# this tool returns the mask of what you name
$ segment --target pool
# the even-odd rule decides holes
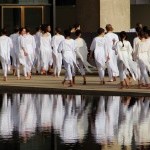
[[[0,95],[0,150],[71,150],[105,150],[111,149],[116,150],[123,149],[142,149],[146,150],[150,149],[150,97],[111,96],[71,95],[49,94],[22,94],[18,93],[14,94],[9,94],[5,93]]]

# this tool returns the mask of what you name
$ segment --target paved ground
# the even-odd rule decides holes
[[[132,81],[132,86],[128,89],[119,89],[119,79],[117,79],[117,81],[112,83],[108,82],[107,81],[105,85],[100,85],[98,76],[96,74],[94,75],[88,75],[87,78],[87,85],[82,85],[82,78],[81,76],[77,76],[76,79],[76,85],[73,85],[75,86],[71,88],[66,86],[63,86],[61,83],[64,77],[62,76],[59,78],[55,78],[51,76],[49,76],[33,75],[31,80],[25,80],[24,77],[21,77],[21,80],[17,80],[16,77],[15,77],[11,75],[8,76],[8,80],[7,82],[3,81],[3,78],[1,74],[0,76],[0,92],[26,92],[31,93],[29,92],[40,93],[53,93],[58,92],[56,93],[81,94],[87,94],[91,95],[92,94],[115,95],[135,95],[140,96],[138,95],[150,96],[150,89],[138,89],[136,84],[138,83],[136,82]],[[108,77],[104,80],[108,81]]]

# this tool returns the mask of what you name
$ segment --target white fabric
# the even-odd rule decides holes
[[[100,64],[103,68],[105,68],[105,64],[107,60],[108,54],[108,49],[106,39],[103,37],[96,37],[92,42],[90,49],[92,51],[94,51],[94,54],[96,62]]]
[[[51,40],[51,35],[49,34],[45,35],[42,35],[40,38],[40,46],[41,60],[41,67],[45,70],[47,71],[49,67],[49,64],[51,66],[53,62],[52,55]]]
[[[7,94],[5,93],[3,97],[2,107],[1,111],[0,120],[0,135],[4,138],[10,138],[12,137],[13,127],[13,123],[11,117],[11,100],[7,98]]]
[[[29,74],[31,72],[31,68],[32,68],[35,56],[35,51],[36,45],[34,37],[30,34],[27,34],[24,39],[24,45],[22,45],[25,50],[27,53],[26,60],[25,58],[26,62],[26,69]]]
[[[76,55],[77,61],[80,60],[81,60],[86,70],[91,73],[92,71],[88,68],[90,67],[94,67],[90,65],[87,60],[88,51],[87,46],[84,40],[85,39],[79,38],[78,38],[75,40],[76,44],[76,48],[77,46],[76,51]],[[81,65],[81,62],[80,63]]]
[[[10,52],[11,48],[13,48],[12,40],[7,36],[4,35],[0,37],[0,54],[1,60],[5,60],[5,62],[8,62],[6,63],[10,65]]]
[[[62,52],[63,59],[64,63],[64,66],[66,70],[66,73],[65,80],[72,80],[72,76],[76,75],[75,74],[75,70],[74,66],[76,65],[77,67],[76,62],[76,54],[75,56],[76,46],[75,41],[72,39],[66,39],[60,43],[58,50],[58,52]]]
[[[115,34],[111,32],[108,32],[105,36],[107,42],[109,57],[110,58],[108,62],[107,63],[108,72],[110,80],[112,80],[113,75],[114,76],[118,76],[119,74],[119,72],[117,64],[117,55],[115,53],[114,46],[119,40],[118,36]],[[115,43],[112,42],[115,41]]]
[[[118,54],[118,59],[121,64],[122,61],[125,67],[124,68],[125,71],[127,67],[128,71],[129,70],[132,75],[132,76],[135,81],[138,77],[137,72],[137,66],[136,61],[135,63],[132,59],[132,50],[133,52],[131,45],[129,41],[124,40],[123,42],[120,41],[117,43],[116,50]],[[120,69],[119,71],[121,71]]]
[[[106,39],[103,37],[96,37],[92,42],[90,49],[92,51],[94,51],[94,53],[96,64],[98,70],[99,76],[101,80],[104,78],[104,73],[106,65],[107,59],[109,55],[108,50]]]
[[[131,32],[136,32],[136,29],[134,28],[132,28],[128,31]]]
[[[10,58],[10,54],[11,48],[13,48],[12,40],[7,36],[4,35],[0,37],[0,57],[2,65],[2,66],[4,73],[5,78],[7,75],[7,71],[10,71],[10,63],[11,65]]]
[[[41,64],[40,57],[40,38],[42,35],[42,33],[41,32],[37,32],[34,36],[36,45],[35,53],[34,66],[35,68],[35,65],[37,70],[39,73],[41,69],[41,65],[40,62]]]
[[[40,126],[44,131],[45,127],[46,129],[50,129],[52,125],[53,108],[53,96],[51,96],[44,94],[46,95],[42,95],[41,100],[42,98],[41,111],[41,122]]]
[[[24,136],[27,132],[29,137],[30,134],[30,136],[35,132],[37,119],[35,107],[34,98],[33,100],[31,94],[23,94],[22,96],[19,112],[19,134],[22,136]]]
[[[149,80],[147,72],[147,70],[150,71],[150,56],[149,58],[150,50],[150,43],[146,41],[141,41],[139,42],[138,43],[137,48],[134,53],[134,56],[137,61],[138,64],[140,69],[141,79],[141,81],[143,77],[144,79],[145,80],[147,84],[149,84]]]
[[[14,70],[16,68],[18,63],[19,63],[18,58],[18,40],[19,34],[17,33],[13,33],[15,34],[11,34],[10,37],[12,41],[13,45],[13,49],[12,47],[10,54],[12,58],[12,66]]]
[[[64,36],[60,35],[56,35],[52,37],[52,44],[53,50],[52,48],[53,54],[53,63],[54,73],[56,76],[56,73],[59,77],[61,71],[62,63],[62,54],[60,53],[58,53],[58,48],[61,42],[65,39]]]

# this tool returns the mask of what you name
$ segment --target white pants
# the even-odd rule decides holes
[[[140,70],[141,76],[140,80],[141,82],[144,78],[145,83],[148,84],[150,83],[148,74],[146,65],[140,60],[138,60],[138,62]]]
[[[103,81],[104,79],[105,74],[105,70],[101,65],[101,64],[96,61],[96,65],[97,67],[100,80]]]
[[[12,59],[12,68],[15,69],[16,69],[17,65],[17,58],[16,54],[13,54]]]
[[[68,63],[67,64],[64,60],[64,64],[66,71],[65,76],[65,80],[72,80],[72,77],[75,76],[75,67],[73,63],[72,64]]]
[[[80,58],[78,59],[77,60],[80,72],[82,76],[86,76],[85,75],[84,65]]]
[[[10,66],[9,66],[5,60],[1,60],[2,66],[4,77],[7,77],[7,74]]]
[[[53,63],[54,75],[58,74],[57,75],[59,76],[61,71],[62,65],[62,56],[61,55],[63,54],[58,54],[57,56],[53,54]]]
[[[127,70],[122,61],[120,60],[118,60],[118,65],[119,73],[120,81],[124,81],[124,79],[126,79]]]
[[[17,77],[21,78],[20,77],[20,64],[17,64]],[[24,77],[27,77],[27,71],[26,66],[23,65],[23,71]]]
[[[113,81],[113,73],[112,69],[109,64],[109,63],[108,61],[107,66],[108,74],[110,82],[112,79]]]

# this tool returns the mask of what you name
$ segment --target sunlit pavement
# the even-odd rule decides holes
[[[82,76],[78,75],[77,77],[76,75],[76,83],[73,87],[69,88],[67,84],[64,86],[62,84],[63,78],[64,80],[64,75],[62,75],[59,78],[48,75],[33,75],[31,79],[32,80],[25,80],[23,76],[21,76],[21,80],[17,80],[17,77],[12,75],[8,75],[8,79],[7,81],[3,81],[3,77],[1,73],[0,78],[0,90],[3,90],[8,89],[7,93],[8,92],[14,90],[17,92],[17,89],[20,93],[20,90],[24,90],[28,92],[33,92],[31,91],[38,92],[49,92],[53,91],[54,92],[56,91],[61,93],[64,92],[70,93],[70,92],[82,94],[95,94],[103,93],[106,95],[111,92],[111,96],[112,94],[117,95],[132,95],[130,94],[139,95],[150,95],[150,89],[145,88],[139,89],[137,86],[137,81],[136,83],[133,79],[132,82],[132,83],[129,89],[123,88],[125,89],[120,89],[119,83],[119,79],[118,77],[116,82],[107,82],[108,80],[107,76],[105,79],[106,83],[105,85],[101,85],[99,80],[98,75],[87,75],[87,85],[82,85],[83,81]]]

